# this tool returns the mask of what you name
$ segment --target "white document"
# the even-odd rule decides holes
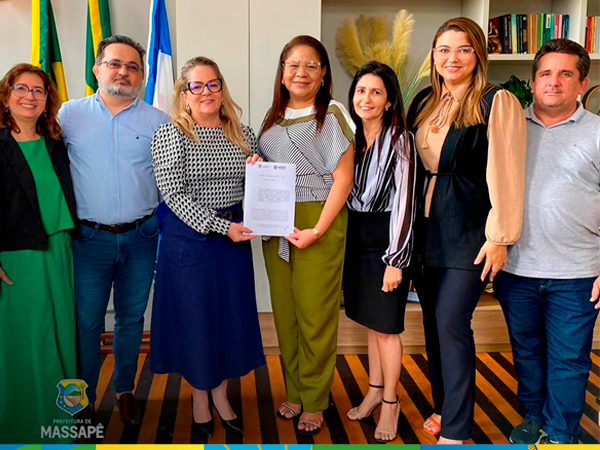
[[[254,235],[279,236],[286,236],[292,233],[294,225],[296,168],[295,164],[289,164],[265,162],[257,162],[253,165],[246,164],[246,174],[244,220],[244,226],[252,230]]]

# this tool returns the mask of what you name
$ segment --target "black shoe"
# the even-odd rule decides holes
[[[212,417],[209,421],[201,423],[195,421],[193,417],[194,406],[193,403],[193,394],[191,397],[193,428],[195,429],[202,435],[208,438],[212,437],[214,430],[214,421]]]
[[[233,419],[229,420],[226,420],[221,417],[220,416],[221,422],[221,423],[224,429],[243,436],[243,428],[241,420],[237,417]]]
[[[212,435],[214,431],[214,420],[211,418],[212,419],[207,422],[201,423],[195,422],[193,419],[193,428],[199,432],[202,435],[208,438],[212,437]]]
[[[546,434],[542,429],[542,424],[538,423],[526,418],[523,422],[515,427],[512,431],[509,439],[512,444],[527,445],[532,445],[539,444]]]

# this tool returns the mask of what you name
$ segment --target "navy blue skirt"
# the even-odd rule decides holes
[[[219,386],[223,380],[242,376],[265,363],[257,313],[251,245],[249,241],[234,243],[229,237],[216,233],[200,234],[184,223],[169,209],[165,207],[155,285],[151,330],[151,370],[156,373],[180,373],[195,389],[210,390]],[[233,221],[239,222],[242,216],[240,204],[221,210],[221,212],[231,211],[234,216]]]

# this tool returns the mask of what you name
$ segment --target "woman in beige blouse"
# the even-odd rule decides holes
[[[415,233],[417,240],[413,280],[418,292],[423,312],[430,377],[434,402],[434,413],[424,424],[425,431],[435,435],[440,434],[439,444],[456,444],[470,438],[475,398],[475,347],[471,325],[472,315],[485,286],[507,262],[507,246],[514,243],[520,235],[524,192],[526,128],[524,115],[517,99],[512,94],[486,82],[488,65],[485,34],[476,23],[466,18],[455,18],[444,23],[434,37],[431,55],[431,86],[416,95],[410,108],[408,122],[415,135],[419,158],[418,184],[423,190]]]

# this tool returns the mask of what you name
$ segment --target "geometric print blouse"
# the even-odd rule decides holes
[[[239,147],[226,139],[221,126],[214,128],[206,128],[195,124],[195,130],[200,143],[192,142],[174,123],[170,122],[160,126],[154,135],[151,146],[152,157],[157,186],[163,199],[176,216],[189,226],[198,232],[204,234],[215,232],[226,235],[230,225],[230,221],[217,216],[217,210],[239,203],[243,198],[247,154]],[[243,134],[253,153],[257,153],[257,140],[251,128],[243,125]]]

